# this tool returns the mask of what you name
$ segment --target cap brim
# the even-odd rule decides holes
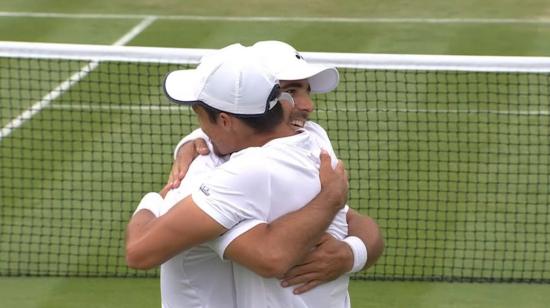
[[[338,86],[339,80],[339,74],[337,69],[329,67],[329,68],[325,67],[325,68],[318,72],[317,74],[313,75],[308,79],[311,87],[311,91],[315,93],[326,93],[334,90]]]
[[[339,75],[336,68],[323,66],[324,65],[311,64],[303,62],[299,62],[291,67],[290,67],[285,71],[280,71],[277,77],[281,80],[297,80],[306,79],[310,82],[311,91],[315,93],[324,93],[329,92],[335,89],[339,82]]]
[[[164,82],[164,90],[167,96],[173,101],[180,104],[192,105],[198,101],[199,92],[198,90],[202,84],[201,77],[196,70],[177,70],[166,75]]]

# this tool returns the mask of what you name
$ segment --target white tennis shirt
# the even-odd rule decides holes
[[[230,262],[222,261],[207,243],[189,249],[173,257],[161,265],[160,279],[162,308],[204,308],[227,307],[236,307],[232,266]],[[164,212],[181,200],[190,195],[192,191],[198,188],[204,177],[225,161],[213,154],[205,156],[199,156],[192,162],[186,175],[179,187],[168,192],[164,201]]]
[[[301,208],[320,192],[319,171],[319,149],[324,148],[335,157],[326,132],[317,124],[308,121],[303,132],[292,136],[273,140],[261,147],[249,148],[232,155],[230,160],[226,162],[214,155],[200,156],[192,163],[181,187],[168,193],[164,204],[168,208],[192,192],[194,202],[211,217],[230,230],[217,240],[188,250],[172,258],[161,266],[161,291],[163,308],[180,307],[326,307],[350,307],[348,292],[349,275],[344,275],[337,279],[319,286],[301,295],[292,294],[292,288],[282,288],[278,279],[266,279],[240,265],[222,260],[224,250],[231,241],[261,222],[270,222],[287,213]],[[338,239],[342,239],[347,235],[346,208],[338,213],[327,231]],[[197,131],[185,139],[191,140],[201,136]]]

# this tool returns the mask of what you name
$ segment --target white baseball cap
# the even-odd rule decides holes
[[[261,41],[254,44],[251,48],[255,50],[263,60],[265,64],[279,80],[297,80],[308,79],[312,92],[317,93],[324,93],[329,92],[335,89],[339,82],[339,75],[336,68],[322,65],[308,63],[293,47],[286,43],[278,41]]]
[[[250,49],[239,44],[233,44],[207,55],[202,58],[200,63],[195,69],[174,71],[168,74],[164,81],[164,90],[168,97],[176,103],[187,105],[191,105],[201,102],[220,111],[243,116],[249,116],[262,115],[273,107],[278,101],[280,94],[278,80]],[[285,94],[284,99],[289,101],[289,96]]]

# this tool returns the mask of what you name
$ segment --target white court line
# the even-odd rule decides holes
[[[369,108],[329,108],[325,111],[332,112],[387,112],[410,113],[459,114],[489,114],[510,115],[533,116],[546,116],[550,115],[550,110],[520,111],[511,111],[479,110],[447,110],[425,109],[413,109]],[[175,105],[171,106],[163,106],[151,105],[147,106],[141,105],[92,105],[86,104],[80,105],[60,104],[50,105],[50,109],[63,110],[75,110],[98,111],[130,111],[143,112],[158,111],[183,112],[188,113],[192,112],[192,109],[182,106]]]
[[[82,67],[80,71],[74,74],[57,86],[47,94],[44,97],[11,121],[4,127],[0,131],[0,141],[11,134],[16,129],[23,125],[23,124],[45,108],[49,106],[52,101],[56,99],[78,82],[83,79],[98,66],[99,62],[97,61],[93,61],[83,67]],[[141,32],[153,22],[155,21],[155,17],[148,17],[143,20],[126,34],[116,41],[113,45],[118,46],[124,45]]]
[[[302,22],[325,23],[407,23],[430,24],[550,24],[550,18],[458,18],[393,18],[389,17],[385,18],[367,17],[312,17],[248,16],[212,16],[190,15],[160,15],[124,14],[81,14],[59,13],[21,12],[9,12],[1,11],[0,17],[25,17],[48,18],[65,18],[88,19],[141,19],[149,17],[154,17],[161,20],[209,21],[261,22]]]
[[[130,111],[143,112],[158,111],[162,112],[166,111],[175,112],[183,112],[188,113],[192,112],[192,108],[180,106],[174,104],[170,106],[170,105],[163,106],[151,105],[148,106],[140,105],[93,105],[85,104],[81,105],[59,104],[54,104],[49,107],[49,109],[60,110],[75,110],[98,111]]]
[[[126,34],[118,40],[112,45],[117,46],[121,46],[126,44],[127,43],[142,32],[149,26],[158,19],[154,16],[146,16],[143,20]]]

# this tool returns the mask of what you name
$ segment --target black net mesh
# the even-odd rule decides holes
[[[336,151],[344,161],[350,175],[350,206],[376,219],[384,234],[387,249],[378,264],[366,273],[355,274],[354,278],[384,280],[412,280],[550,282],[550,192],[550,120],[549,109],[550,75],[534,73],[497,73],[442,71],[408,71],[341,69],[341,82],[337,90],[328,94],[315,96],[316,108],[313,119],[326,128]],[[0,276],[98,276],[121,277],[156,276],[158,271],[140,272],[126,268],[124,257],[124,231],[129,218],[144,192],[160,190],[166,181],[172,162],[172,151],[178,140],[198,125],[190,108],[173,105],[163,96],[161,82],[166,72],[186,66],[151,63],[101,62],[0,58]]]

